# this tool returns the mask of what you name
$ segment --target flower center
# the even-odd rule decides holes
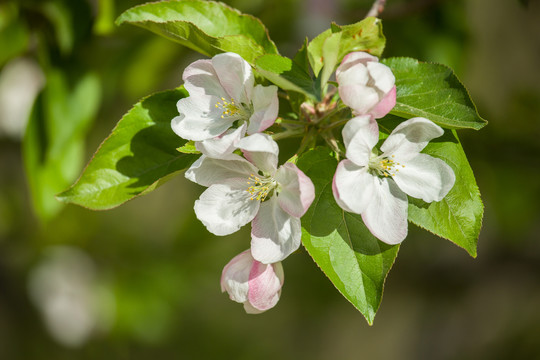
[[[400,166],[405,167],[406,166],[395,161],[395,154],[390,157],[384,154],[378,156],[372,153],[369,162],[368,166],[372,173],[378,176],[382,176],[386,177],[391,176],[391,177],[395,176],[398,171]]]
[[[233,117],[248,118],[248,113],[244,107],[240,104],[235,103],[234,99],[232,97],[229,102],[223,97],[221,97],[221,101],[218,101],[215,105],[216,108],[222,108],[222,113],[221,118],[229,117]]]
[[[265,200],[268,196],[277,186],[277,181],[270,176],[263,175],[259,176],[251,174],[246,184],[250,185],[247,189],[251,196],[250,200],[266,201]]]

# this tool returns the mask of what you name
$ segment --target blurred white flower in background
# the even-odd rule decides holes
[[[22,139],[30,113],[36,97],[44,85],[45,81],[44,75],[36,61],[26,58],[16,58],[5,65],[0,74],[0,135],[17,139]]]
[[[58,246],[47,249],[43,256],[31,270],[28,279],[28,289],[31,299],[40,311],[47,329],[54,339],[65,346],[74,347],[82,345],[96,332],[106,332],[111,326],[114,319],[115,302],[112,292],[100,285],[96,268],[94,263],[90,257],[79,249],[72,247]]]

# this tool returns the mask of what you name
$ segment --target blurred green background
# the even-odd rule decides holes
[[[0,359],[438,359],[540,359],[540,2],[511,0],[389,0],[382,16],[387,45],[384,56],[408,56],[450,65],[467,87],[482,116],[491,122],[481,132],[462,130],[460,134],[485,202],[484,222],[478,245],[478,259],[471,259],[464,250],[412,226],[387,281],[383,300],[373,327],[336,290],[302,249],[284,262],[286,279],[280,303],[267,313],[251,317],[219,291],[219,279],[223,265],[249,245],[249,227],[225,239],[209,234],[194,216],[192,205],[203,189],[179,176],[154,192],[108,212],[94,212],[74,206],[61,207],[51,195],[69,186],[122,115],[140,98],[154,92],[180,86],[183,68],[201,56],[144,30],[131,26],[114,27],[113,20],[123,11],[142,2],[123,0],[6,0],[0,3]],[[225,3],[262,19],[283,54],[293,56],[307,34],[310,39],[330,26],[331,20],[344,25],[364,18],[372,3],[366,0],[232,0]],[[25,126],[28,116],[32,119],[25,135]]]

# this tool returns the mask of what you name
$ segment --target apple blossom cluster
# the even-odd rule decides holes
[[[194,208],[197,217],[211,233],[221,236],[229,235],[251,222],[251,248],[233,258],[223,269],[220,287],[235,301],[243,304],[247,313],[260,313],[273,307],[279,299],[284,278],[281,261],[299,248],[301,241],[301,219],[316,198],[313,182],[291,161],[278,166],[279,145],[264,131],[274,124],[278,116],[278,87],[257,85],[250,65],[237,54],[224,52],[208,60],[198,60],[187,67],[183,75],[184,85],[190,96],[177,101],[179,115],[172,120],[171,125],[174,132],[181,137],[194,142],[196,148],[202,155],[185,173],[186,178],[207,188],[195,203]],[[332,188],[336,203],[345,211],[359,214],[372,234],[387,244],[399,244],[407,235],[408,195],[429,202],[442,200],[454,185],[455,175],[446,162],[420,152],[429,142],[445,132],[428,119],[418,117],[404,121],[395,128],[380,147],[377,119],[384,117],[396,104],[395,78],[392,71],[375,57],[363,52],[353,52],[346,56],[336,71],[339,99],[352,110],[353,118],[347,121],[342,131],[342,141],[345,150],[335,172]]]
[[[250,65],[234,52],[215,55],[211,60],[199,60],[188,66],[183,73],[184,85],[190,96],[178,102],[179,115],[172,120],[172,130],[184,139],[195,141],[195,146],[203,154],[186,172],[186,178],[207,188],[195,203],[194,209],[197,217],[211,233],[221,236],[232,234],[251,222],[251,249],[238,255],[224,268],[221,280],[222,291],[227,291],[232,300],[243,303],[247,313],[258,313],[273,307],[279,298],[283,281],[282,260],[299,248],[301,240],[301,218],[310,206],[315,196],[313,182],[294,164],[289,162],[278,167],[279,146],[270,136],[262,132],[275,122],[278,112],[277,86],[255,85]],[[244,156],[239,155],[235,150],[239,150]]]

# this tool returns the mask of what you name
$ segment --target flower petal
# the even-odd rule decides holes
[[[353,84],[359,85],[366,86],[370,79],[369,73],[367,68],[364,64],[360,63],[342,63],[336,71],[336,80],[340,87]]]
[[[440,201],[446,196],[455,183],[455,174],[451,167],[442,160],[429,155],[420,153],[412,159],[406,162],[405,167],[400,167],[398,172],[395,173],[394,180],[401,190],[412,197],[419,198],[426,202]]]
[[[246,301],[245,303],[244,301],[244,309],[247,314],[259,314],[264,312],[263,310],[259,310],[252,306],[249,302],[250,301]]]
[[[365,66],[369,62],[378,62],[378,58],[365,52],[351,52],[344,57],[340,65],[336,71],[336,78],[340,77],[342,73],[348,70],[352,67],[360,64]],[[344,76],[342,80],[348,80]]]
[[[398,125],[392,132],[382,145],[381,149],[387,156],[395,155],[401,162],[405,162],[415,157],[431,140],[440,136],[444,133],[443,129],[428,119],[420,117],[416,117],[405,121]]]
[[[368,172],[368,168],[364,167],[358,166],[349,160],[344,160],[339,163],[334,175],[332,187],[335,200],[340,207],[346,211],[360,214],[369,206],[372,200],[376,178]]]
[[[261,311],[265,311],[275,306],[278,301],[283,281],[283,277],[279,278],[278,273],[283,274],[282,266],[281,263],[267,264],[263,264],[257,261],[254,261],[249,277],[248,301],[254,308]]]
[[[235,154],[230,154],[220,159],[215,159],[202,155],[185,173],[186,178],[198,184],[205,186],[210,186],[218,183],[222,183],[234,178],[243,178],[246,182],[250,175],[257,172],[257,168],[248,161],[241,157]]]
[[[184,139],[198,141],[209,139],[220,135],[228,129],[238,117],[229,117],[221,118],[222,110],[215,107],[216,102],[220,100],[217,97],[204,95],[194,95],[179,100],[177,105],[180,115],[172,119],[171,124],[172,129],[176,134]]]
[[[381,63],[372,61],[367,63],[366,66],[369,72],[370,76],[374,82],[375,87],[377,88],[384,94],[388,93],[395,85],[395,77],[389,67]]]
[[[216,184],[212,185],[202,193],[200,197],[195,203],[194,209],[197,217],[206,227],[210,232],[216,235],[221,236],[232,234],[251,221],[256,215],[260,205],[258,201],[250,200],[250,195],[246,188],[246,179],[231,179],[224,183]]]
[[[223,87],[232,99],[239,103],[250,104],[254,83],[254,77],[250,65],[241,57],[237,54],[228,52],[216,55],[212,58],[212,64]]]
[[[251,235],[252,236],[251,245],[252,256],[257,260],[265,264],[278,262],[284,259],[300,247],[301,227],[300,219],[289,215],[279,205],[276,197],[272,197],[271,199],[262,203],[256,217],[253,219]]]
[[[379,96],[377,92],[374,88],[363,85],[351,84],[347,85],[340,85],[338,89],[341,98],[344,104],[345,104],[354,110],[354,114],[359,115],[363,115],[369,112],[379,101]]]
[[[268,86],[256,85],[253,91],[252,103],[253,107],[253,113],[249,120],[249,126],[247,132],[249,135],[264,131],[274,123],[278,115],[278,106],[277,87],[272,85]]]
[[[229,129],[224,133],[217,137],[201,141],[195,143],[196,148],[203,154],[209,157],[216,158],[223,158],[229,155],[236,149],[236,145],[239,140],[245,135],[247,125],[244,122],[239,128],[235,129]]]
[[[211,60],[197,60],[191,64],[185,69],[182,77],[184,81],[184,86],[191,96],[200,95],[208,95],[217,97],[218,99],[229,96],[221,84],[213,66]]]
[[[351,119],[345,126],[343,130],[343,136],[346,147],[346,157],[357,165],[360,166],[367,166],[372,152],[373,147],[377,144],[379,138],[379,134],[377,122],[369,115],[367,115],[369,121],[365,121],[366,116],[358,117]],[[355,130],[356,130],[352,137],[351,133]],[[354,121],[352,125],[350,121]]]
[[[349,146],[350,141],[355,134],[362,128],[364,128],[368,131],[370,131],[370,140],[368,140],[368,144],[370,144],[372,149],[378,141],[379,135],[377,122],[374,122],[371,115],[363,115],[354,117],[347,122],[343,128],[342,133],[344,144],[346,148]],[[373,122],[375,123],[376,129],[371,128],[370,126]]]
[[[249,249],[234,257],[223,269],[220,282],[221,286],[221,291],[223,292],[227,291],[231,300],[241,303],[243,303],[248,300],[249,277],[254,260]]]
[[[294,164],[290,163],[286,163],[278,169],[275,178],[280,186],[281,189],[277,197],[280,207],[290,215],[299,218],[303,216],[314,200],[315,194],[314,186],[311,180]]]
[[[396,87],[394,86],[379,102],[369,113],[376,119],[382,118],[390,112],[394,107],[396,103]]]
[[[237,147],[242,150],[245,157],[259,169],[268,174],[274,174],[277,168],[279,148],[277,144],[269,135],[261,133],[256,133],[243,138],[237,143]]]
[[[400,190],[393,180],[386,178],[376,178],[375,186],[373,186],[373,195],[369,205],[362,214],[362,218],[365,224],[374,236],[386,243],[391,245],[400,243],[405,239],[408,229],[407,219],[408,203],[406,194]]]

